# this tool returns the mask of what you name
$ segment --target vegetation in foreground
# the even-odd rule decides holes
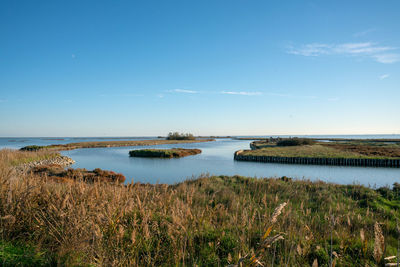
[[[129,155],[132,157],[146,157],[165,158],[177,158],[184,157],[192,155],[200,154],[202,150],[198,149],[189,149],[177,148],[174,148],[170,149],[147,149],[133,150],[129,151]]]
[[[102,265],[159,266],[223,266],[237,263],[242,259],[244,263],[254,266],[261,262],[264,266],[309,266],[318,262],[318,266],[329,266],[331,260],[337,266],[383,266],[384,257],[397,254],[399,233],[396,225],[400,215],[400,186],[375,190],[356,185],[337,185],[320,182],[294,181],[285,177],[278,179],[259,179],[234,176],[202,177],[171,186],[165,185],[134,184],[122,185],[107,183],[88,183],[77,180],[71,183],[60,183],[32,173],[16,177],[10,166],[0,161],[0,262],[11,265],[23,263],[34,266],[55,264],[72,266]],[[281,216],[276,216],[277,207],[281,211]],[[276,243],[271,243],[271,238],[275,238]]]

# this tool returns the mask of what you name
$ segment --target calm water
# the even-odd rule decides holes
[[[236,175],[266,177],[277,177],[286,176],[301,179],[320,180],[343,184],[358,183],[373,187],[391,185],[395,182],[400,182],[400,169],[388,168],[343,167],[335,166],[300,165],[247,162],[233,161],[233,155],[234,151],[245,148],[249,148],[250,141],[241,141],[226,139],[213,142],[192,144],[183,144],[178,146],[184,148],[198,148],[202,150],[201,154],[178,159],[168,159],[132,158],[128,156],[128,150],[144,148],[139,147],[100,148],[72,150],[61,152],[77,162],[71,167],[93,169],[97,167],[123,173],[126,177],[128,182],[133,181],[147,183],[166,183],[171,184],[204,174],[217,175]],[[154,148],[172,148],[178,145],[161,145]]]
[[[131,149],[150,148],[148,147],[125,147],[80,149],[61,152],[77,162],[71,167],[91,169],[98,168],[124,173],[128,182],[133,181],[147,183],[166,183],[171,184],[204,174],[217,175],[236,175],[266,177],[277,177],[286,176],[300,179],[319,180],[343,184],[358,183],[373,187],[391,185],[395,182],[400,182],[400,169],[388,168],[342,167],[337,166],[297,165],[233,161],[233,154],[236,150],[249,148],[250,141],[245,141],[226,139],[219,139],[214,142],[174,145],[151,146],[157,148],[170,148],[174,147],[191,148],[198,148],[202,150],[201,154],[178,159],[129,158],[128,153]],[[101,138],[61,138],[62,140],[50,140],[46,138],[0,138],[0,148],[8,147],[15,148],[33,144],[40,145],[88,141],[105,141]],[[400,135],[368,136],[314,136],[317,138],[321,137],[340,138],[400,138]],[[148,137],[141,138],[127,138],[121,139],[113,138],[105,140],[130,140],[151,139]]]

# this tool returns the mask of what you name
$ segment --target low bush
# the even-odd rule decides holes
[[[104,182],[123,183],[125,180],[125,176],[121,174],[110,171],[104,170],[97,168],[92,171],[89,171],[85,169],[74,169],[70,168],[66,170],[61,166],[56,164],[49,165],[43,165],[35,167],[30,171],[35,174],[40,176],[49,178],[53,180],[65,182],[65,181],[74,180],[89,182]]]
[[[315,144],[315,141],[313,139],[301,138],[290,138],[288,139],[284,139],[277,142],[277,146],[294,146],[307,145],[311,145]]]
[[[26,146],[19,149],[22,151],[38,151],[44,148],[44,146],[30,145],[28,146]]]
[[[190,133],[185,133],[187,134],[176,132],[170,132],[167,137],[166,139],[169,140],[195,140],[195,137]]]

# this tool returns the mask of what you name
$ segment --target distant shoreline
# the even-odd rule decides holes
[[[124,141],[111,141],[89,142],[82,142],[63,144],[59,144],[43,146],[38,149],[54,150],[61,151],[66,150],[70,150],[82,148],[94,148],[115,147],[138,146],[147,146],[167,144],[175,144],[196,143],[216,141],[213,139],[204,139],[200,140],[146,140]]]

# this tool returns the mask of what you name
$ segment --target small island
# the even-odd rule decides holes
[[[200,154],[202,150],[198,149],[189,149],[177,148],[173,148],[171,149],[146,149],[132,150],[129,152],[129,156],[132,157],[143,157],[162,158],[179,158],[193,155]]]

